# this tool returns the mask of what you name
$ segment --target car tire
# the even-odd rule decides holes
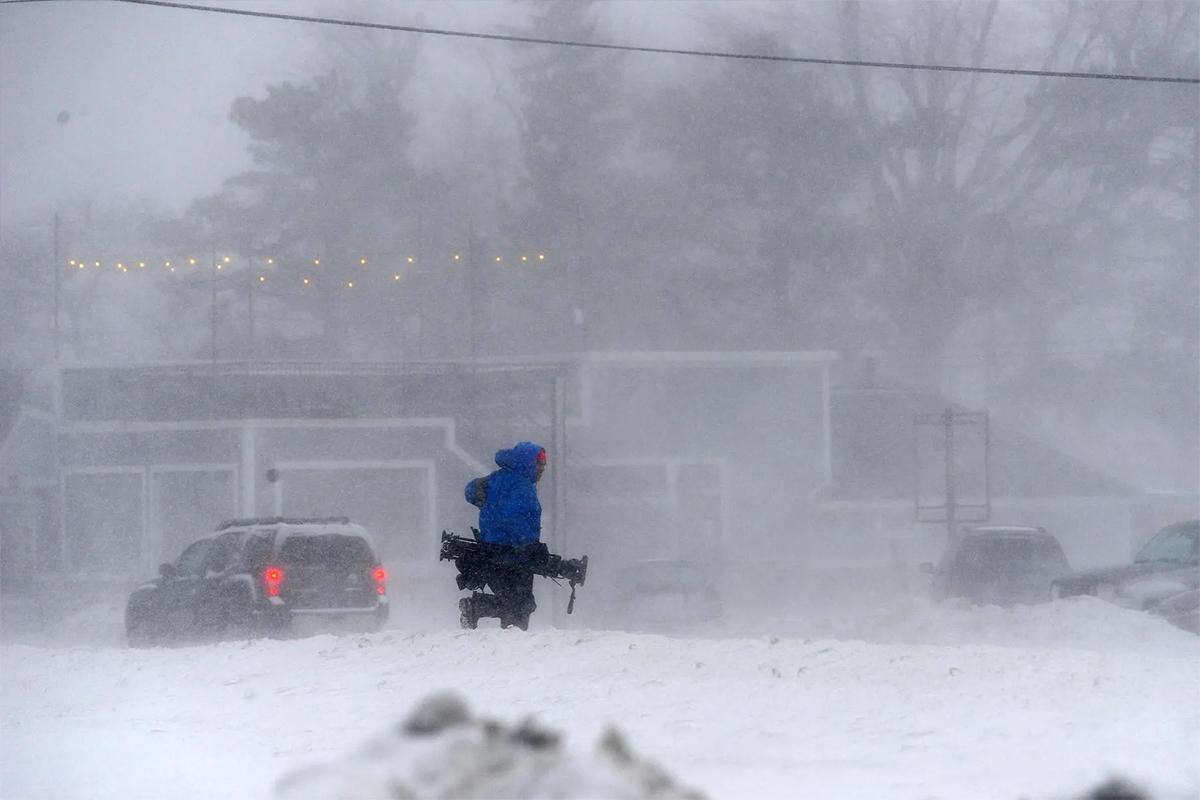
[[[260,616],[258,623],[258,633],[268,638],[280,640],[294,638],[290,616],[276,612]]]
[[[223,609],[220,636],[224,639],[235,639],[252,638],[256,633],[254,616],[250,598],[246,592],[239,591],[233,593],[226,601]]]

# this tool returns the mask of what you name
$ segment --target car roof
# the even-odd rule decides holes
[[[310,535],[339,534],[359,537],[373,544],[370,536],[362,526],[352,523],[306,523],[302,524],[284,523],[278,526],[281,535],[281,539],[285,538]]]
[[[992,535],[1038,537],[1047,537],[1051,535],[1044,528],[1027,526],[972,526],[964,530],[969,535]]]
[[[369,533],[360,525],[350,522],[347,517],[307,518],[264,517],[228,520],[220,524],[211,536],[232,532],[245,532],[267,528],[276,530],[281,534],[279,540],[292,537],[311,535],[338,534],[363,538],[373,549],[374,543]]]
[[[330,517],[294,517],[273,516],[269,517],[236,518],[223,521],[214,529],[219,532],[231,528],[285,525],[310,525],[351,524],[349,518],[344,516]]]
[[[1200,531],[1200,520],[1189,520],[1173,523],[1165,526],[1158,532],[1171,531],[1191,531],[1195,530]]]

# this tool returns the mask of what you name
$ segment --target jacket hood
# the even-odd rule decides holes
[[[544,450],[539,444],[528,441],[521,441],[511,448],[498,451],[495,456],[495,463],[503,469],[513,470],[532,481],[536,478],[536,469],[538,454]]]

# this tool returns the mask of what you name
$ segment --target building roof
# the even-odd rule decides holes
[[[914,441],[914,415],[940,412],[950,408],[960,412],[968,410],[936,394],[895,388],[836,389],[830,395],[830,412],[833,482],[818,498],[828,502],[868,502],[914,500],[917,451]],[[1140,493],[1135,488],[1056,449],[1025,432],[997,423],[994,419],[989,422],[988,481],[992,498],[1111,497],[1137,497]]]

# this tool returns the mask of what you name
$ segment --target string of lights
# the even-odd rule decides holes
[[[70,258],[64,267],[72,271],[112,272],[124,274],[135,272],[192,274],[213,269],[219,272],[237,263],[232,256],[225,255],[210,264],[192,255],[180,258],[142,259],[135,260]],[[264,270],[284,270],[299,278],[302,286],[311,286],[318,282],[316,275],[323,271],[321,259],[278,261],[273,257],[262,259],[245,260],[246,264]],[[518,265],[547,264],[546,252],[538,250],[510,256],[498,254],[487,257],[486,261],[498,265],[514,264]],[[391,271],[393,283],[401,281],[403,273],[396,271],[396,258],[371,258],[362,255],[356,259],[358,267],[367,268],[379,274],[386,274]],[[421,265],[465,263],[462,253],[455,252],[438,259],[421,259]],[[419,260],[413,254],[398,258],[404,268],[416,268]],[[258,283],[267,283],[267,273],[263,271],[258,276]],[[345,280],[347,288],[354,288],[354,281],[363,279]],[[299,274],[303,269],[313,274]]]

